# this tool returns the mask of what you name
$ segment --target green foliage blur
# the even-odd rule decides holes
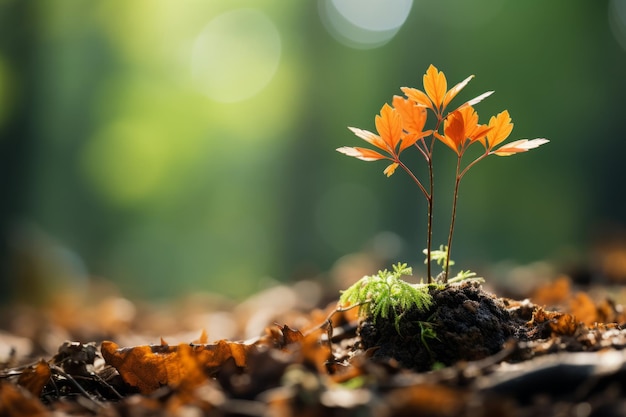
[[[425,243],[426,209],[420,193],[403,173],[384,178],[384,163],[364,163],[335,152],[338,146],[361,146],[346,126],[374,130],[374,117],[402,86],[422,87],[422,75],[431,62],[445,72],[451,85],[471,74],[477,75],[457,100],[465,100],[491,89],[497,93],[476,107],[483,121],[507,108],[516,124],[511,139],[546,137],[552,142],[533,153],[505,159],[491,157],[473,169],[461,185],[454,253],[457,264],[469,269],[509,259],[519,262],[583,256],[596,230],[626,227],[623,164],[626,147],[623,118],[626,89],[626,7],[622,1],[399,0],[395,2],[315,1],[233,1],[0,0],[0,146],[2,299],[6,301],[36,286],[52,291],[61,282],[77,286],[90,277],[105,277],[118,283],[123,290],[137,297],[164,297],[202,289],[240,298],[256,291],[268,281],[317,277],[345,254],[367,250],[389,260],[420,264]],[[435,156],[437,185],[434,245],[446,242],[455,158],[442,146]],[[371,16],[366,8],[388,5]]]

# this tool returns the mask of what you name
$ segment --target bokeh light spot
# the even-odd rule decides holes
[[[376,0],[319,0],[318,9],[321,19],[329,33],[337,40],[347,46],[358,49],[370,49],[382,46],[391,40],[402,26],[410,13],[413,0],[391,0],[383,2]]]
[[[626,2],[622,0],[611,0],[608,6],[608,18],[612,34],[624,50],[626,50]]]
[[[210,21],[197,37],[193,46],[191,63],[192,75],[198,89],[215,101],[226,103],[243,101],[256,95],[271,81],[279,65],[281,54],[281,40],[279,32],[273,22],[260,11],[249,9],[240,9],[221,14]]]

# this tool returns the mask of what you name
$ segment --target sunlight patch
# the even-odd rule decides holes
[[[210,21],[196,38],[192,51],[191,66],[192,76],[198,89],[215,101],[226,103],[238,102],[251,98],[263,90],[272,79],[279,65],[281,54],[281,40],[279,32],[273,22],[262,12],[250,9],[240,9],[221,14]]]

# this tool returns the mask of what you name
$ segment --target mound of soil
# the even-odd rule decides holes
[[[434,367],[449,366],[461,360],[471,361],[485,358],[500,351],[509,339],[524,340],[528,339],[526,323],[529,321],[510,311],[510,307],[504,301],[485,291],[477,283],[470,282],[459,285],[453,285],[442,289],[434,288],[430,291],[433,298],[433,305],[426,311],[412,309],[403,313],[398,330],[392,320],[367,320],[362,323],[359,333],[364,349],[376,348],[372,358],[392,358],[400,362],[401,366],[419,371],[427,371]]]
[[[460,285],[452,285],[442,289],[434,288],[430,290],[434,302],[427,311],[412,309],[401,314],[398,326],[394,321],[365,319],[359,326],[360,348],[371,351],[372,358],[379,361],[396,360],[401,367],[421,372],[453,365],[459,362],[480,360],[496,354],[506,346],[515,345],[515,350],[508,355],[508,361],[518,361],[558,351],[595,351],[607,348],[623,348],[623,332],[619,331],[619,326],[613,327],[598,323],[622,323],[622,307],[606,302],[596,307],[585,294],[579,293],[571,298],[570,305],[578,315],[546,310],[542,307],[527,301],[519,301],[499,297],[482,289],[477,282],[467,282]],[[583,312],[587,316],[586,325],[581,321]]]

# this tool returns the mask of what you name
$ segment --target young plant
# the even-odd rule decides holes
[[[428,309],[432,303],[432,299],[425,284],[419,284],[413,285],[401,279],[402,275],[412,275],[412,269],[405,264],[399,263],[393,266],[393,271],[383,270],[372,276],[365,276],[343,292],[339,301],[339,305],[359,306],[359,315],[364,316],[370,316],[375,323],[379,317],[383,319],[393,318],[396,328],[399,334],[399,323],[403,313],[412,307],[416,308],[421,311]]]
[[[334,312],[358,307],[360,317],[370,317],[375,324],[379,318],[385,319],[393,318],[396,331],[400,334],[400,320],[407,310],[414,308],[421,312],[428,310],[433,302],[429,289],[434,287],[440,288],[446,285],[439,282],[426,284],[422,282],[415,284],[410,284],[400,278],[412,274],[412,269],[405,264],[398,263],[393,266],[393,271],[383,270],[372,276],[365,276],[347,289],[343,291],[338,302],[338,307]],[[448,281],[449,284],[458,284],[468,280],[482,282],[484,280],[471,271],[461,271],[453,278]],[[429,322],[418,322],[422,342],[428,348],[426,339],[436,338],[436,333]],[[438,250],[432,251],[433,258],[437,260],[438,264],[443,267],[447,262],[447,251],[443,246]],[[450,260],[448,264],[453,265],[454,261]]]
[[[522,139],[497,147],[510,136],[513,126],[509,114],[506,110],[491,118],[488,124],[479,124],[478,114],[473,106],[492,94],[493,91],[486,92],[462,104],[452,111],[447,111],[449,104],[474,76],[468,77],[448,90],[446,76],[431,64],[423,77],[424,91],[407,87],[400,88],[406,97],[394,96],[391,105],[385,103],[375,119],[376,133],[352,127],[349,128],[355,135],[374,146],[377,150],[359,147],[341,147],[336,150],[342,153],[366,161],[387,160],[391,162],[383,171],[387,177],[392,176],[398,167],[405,171],[420,190],[427,202],[427,271],[428,283],[432,283],[431,264],[433,257],[432,245],[434,190],[433,152],[437,141],[443,143],[456,154],[457,159],[451,218],[442,281],[446,284],[450,265],[449,257],[452,246],[460,181],[475,164],[490,155],[507,156],[528,151],[548,142],[548,139]],[[400,158],[402,152],[410,148],[418,151],[425,160],[428,168],[428,182],[426,187]],[[468,148],[477,143],[484,147],[484,152],[476,158],[464,166],[462,160]],[[425,130],[429,112],[435,117],[433,129]]]

